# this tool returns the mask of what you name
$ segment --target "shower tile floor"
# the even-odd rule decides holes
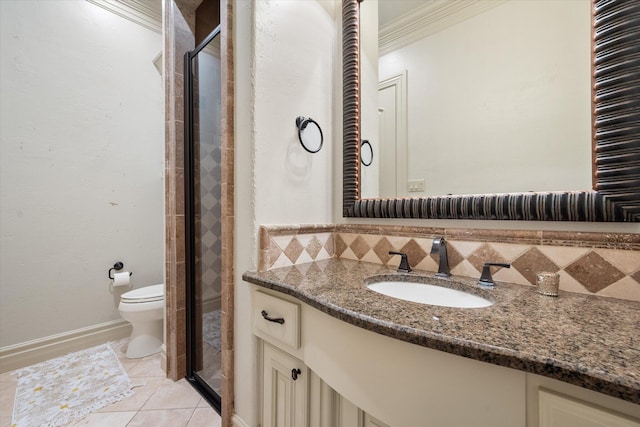
[[[204,365],[202,369],[197,372],[203,380],[219,394],[221,393],[221,366],[222,362],[221,357],[221,350],[209,345],[205,342],[203,345],[203,355]]]
[[[175,382],[166,378],[165,372],[161,369],[160,354],[138,359],[126,359],[125,355],[127,339],[111,343],[123,367],[129,375],[134,394],[114,404],[105,407],[69,425],[75,427],[79,426],[102,427],[136,427],[140,426],[159,427],[221,427],[221,418],[190,384],[184,379]],[[12,415],[17,378],[12,372],[0,374],[0,427],[11,427]]]

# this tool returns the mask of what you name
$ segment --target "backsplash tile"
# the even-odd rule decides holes
[[[333,235],[331,231],[316,227],[312,229],[306,229],[294,228],[290,229],[290,234],[279,234],[280,229],[276,228],[269,230],[261,226],[259,270],[263,271],[269,269],[283,267],[311,262],[317,260],[328,259],[333,257],[335,244]]]
[[[477,271],[482,271],[483,266],[485,262],[491,262],[504,263],[508,262],[508,258],[505,257],[495,249],[489,243],[484,243],[477,249],[468,256],[467,259]]]
[[[524,253],[511,262],[513,267],[532,285],[536,283],[536,274],[539,272],[557,272],[561,269],[536,247],[533,247]]]
[[[392,255],[389,255],[389,251],[393,250],[393,246],[389,240],[385,237],[382,237],[376,240],[378,241],[373,245],[373,252],[384,265],[391,259]],[[342,253],[336,247],[336,253]]]
[[[479,278],[484,262],[497,262],[510,263],[512,268],[492,268],[495,280],[531,286],[535,284],[537,271],[559,272],[561,290],[640,301],[640,234],[584,233],[464,229],[448,229],[389,226],[347,225],[261,226],[259,267],[261,271],[335,257],[396,266],[400,257],[388,255],[390,250],[407,253],[411,268],[428,271],[438,271],[438,253],[431,253],[432,238],[444,236],[447,240],[449,266],[452,274]],[[308,268],[319,268],[314,263]]]
[[[580,283],[588,290],[593,293],[597,293],[612,284],[622,279],[625,275],[618,269],[606,260],[595,251],[591,251],[567,267],[565,271]]]

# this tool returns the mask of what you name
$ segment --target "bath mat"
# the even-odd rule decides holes
[[[220,352],[221,346],[221,339],[220,335],[221,331],[221,310],[213,310],[215,311],[204,313],[203,316],[203,340],[208,344]]]
[[[71,421],[83,418],[88,414],[133,394],[129,378],[111,347],[106,344],[73,353],[17,370],[18,377],[13,416],[12,426],[21,427],[53,427],[67,425]]]

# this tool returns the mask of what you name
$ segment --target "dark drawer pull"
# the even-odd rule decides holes
[[[262,310],[261,313],[262,317],[266,320],[272,322],[283,324],[285,323],[285,319],[283,318],[273,318],[269,317],[268,313],[264,310]]]

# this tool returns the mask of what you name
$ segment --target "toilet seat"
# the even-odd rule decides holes
[[[159,284],[157,285],[148,286],[141,288],[132,290],[125,293],[121,295],[120,302],[128,304],[145,303],[149,302],[162,301],[164,298],[164,284]]]

